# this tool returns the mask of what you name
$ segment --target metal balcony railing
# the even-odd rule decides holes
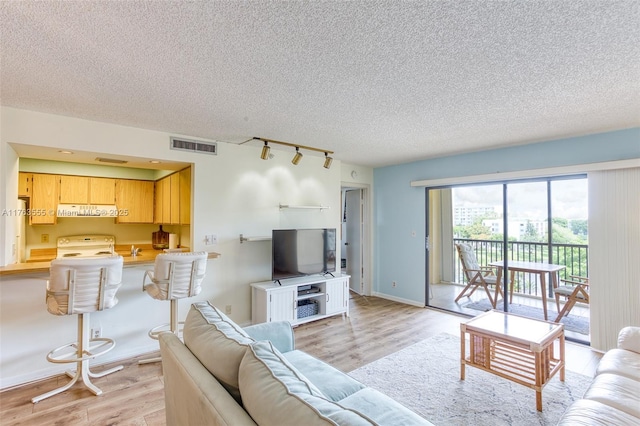
[[[566,244],[553,244],[529,242],[507,242],[508,260],[550,263],[567,266],[560,273],[560,279],[569,277],[571,275],[588,276],[588,245]],[[466,243],[472,246],[479,264],[485,266],[489,263],[503,259],[503,241],[462,239],[454,238],[454,244]],[[514,294],[540,296],[542,291],[537,274],[519,272],[515,275]],[[458,283],[465,283],[466,279],[462,271],[462,264],[453,246],[455,260],[454,280]]]

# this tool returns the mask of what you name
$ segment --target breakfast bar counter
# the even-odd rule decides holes
[[[50,259],[41,261],[12,264],[0,267],[0,276],[22,274],[49,272],[50,265],[52,258]],[[122,255],[124,260],[124,266],[151,264],[155,261],[156,256],[164,252],[163,250],[159,250],[148,248],[144,245],[141,245],[142,250],[135,256],[131,255],[130,250],[116,246],[116,254]],[[209,252],[208,259],[213,259],[219,257],[220,253]]]

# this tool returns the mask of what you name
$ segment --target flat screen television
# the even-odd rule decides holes
[[[277,281],[284,279],[310,275],[331,273],[336,271],[336,228],[322,228],[320,229],[278,229],[272,231],[272,280]]]

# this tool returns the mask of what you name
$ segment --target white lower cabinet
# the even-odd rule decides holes
[[[348,314],[349,306],[349,275],[339,275],[335,277],[311,276],[282,280],[282,285],[269,281],[251,284],[252,292],[252,323],[259,323],[286,320],[296,325],[338,314]]]

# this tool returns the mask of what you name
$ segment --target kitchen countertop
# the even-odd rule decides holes
[[[128,266],[149,264],[153,264],[157,255],[163,253],[163,250],[157,250],[150,248],[145,248],[145,245],[139,245],[142,249],[137,256],[131,256],[130,250],[116,246],[116,253],[123,256],[124,266]],[[51,259],[41,261],[13,264],[0,267],[0,276],[30,273],[49,272]],[[220,257],[220,253],[210,252],[208,258],[212,259]]]

